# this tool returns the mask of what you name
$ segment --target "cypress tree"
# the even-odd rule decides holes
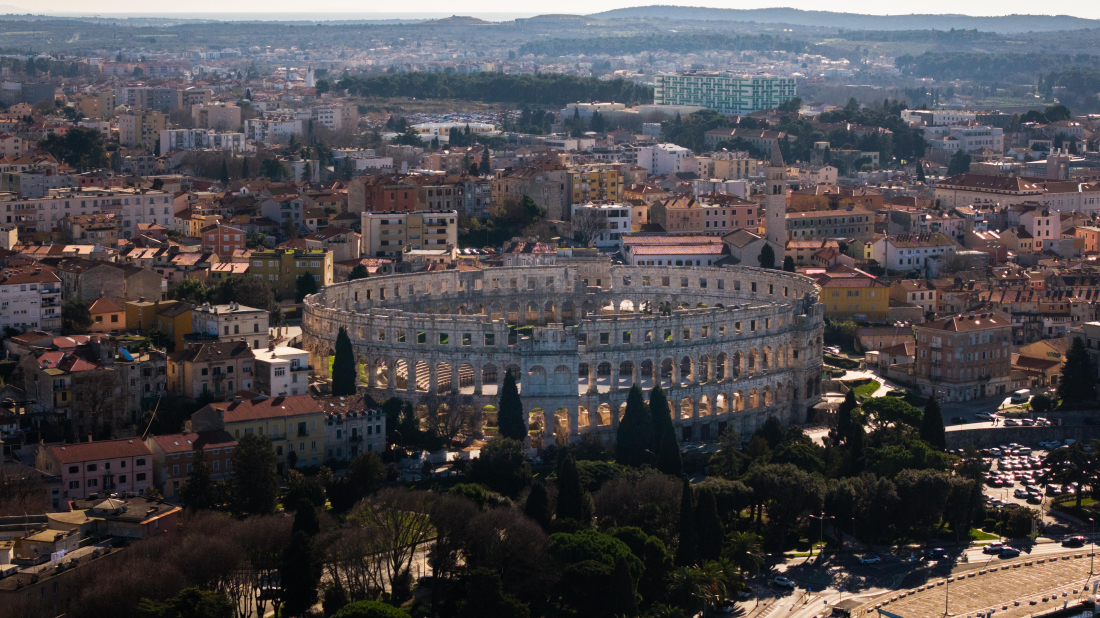
[[[580,480],[575,460],[569,452],[565,451],[562,456],[557,475],[558,494],[557,509],[556,513],[559,520],[571,519],[581,523],[585,523],[584,510],[585,493]]]
[[[658,453],[665,439],[664,433],[672,433],[675,438],[675,429],[673,423],[670,405],[659,383],[652,388],[650,395],[649,410],[653,425],[653,439],[651,449],[653,453]]]
[[[248,157],[243,157],[242,162],[242,166],[240,176],[241,179],[246,179],[250,177],[250,173],[248,161]]]
[[[945,432],[941,410],[934,396],[930,396],[923,413],[920,431],[920,437],[936,449],[943,450],[946,448]]]
[[[692,489],[687,479],[682,480],[682,495],[680,509],[680,517],[678,527],[678,543],[675,555],[675,565],[685,567],[695,566],[697,559],[697,540],[694,498]]]
[[[337,396],[349,396],[356,394],[356,385],[357,375],[354,351],[345,327],[340,327],[335,344],[335,353],[332,371],[332,395]]]
[[[661,472],[668,475],[678,477],[682,476],[683,472],[683,468],[682,457],[679,446],[675,436],[674,431],[665,431],[661,447],[658,451],[655,467]]]
[[[524,421],[522,404],[514,376],[511,371],[507,371],[502,389],[498,414],[498,428],[501,436],[522,442],[527,435],[527,427]]]
[[[768,269],[775,269],[775,253],[770,244],[765,244],[760,253],[758,259],[761,268]]]
[[[540,480],[533,484],[525,504],[524,511],[527,516],[536,522],[545,529],[549,528],[550,521],[549,500],[545,485]]]
[[[1062,378],[1057,390],[1058,397],[1062,399],[1063,405],[1070,407],[1076,407],[1096,401],[1095,372],[1083,341],[1079,337],[1075,337],[1066,355],[1066,360],[1062,369]]]
[[[223,186],[229,184],[229,174],[227,165],[227,161],[223,158],[220,171],[219,178]]]
[[[717,511],[716,499],[712,491],[706,488],[702,488],[699,493],[698,502],[696,509],[696,519],[699,557],[703,560],[719,560],[724,534],[723,527]]]
[[[849,389],[844,401],[837,410],[837,423],[835,431],[835,438],[837,442],[842,441],[848,444],[854,427],[854,421],[852,413],[858,406],[854,391]]]
[[[653,461],[652,457],[647,451],[656,452],[651,449],[654,442],[654,428],[650,411],[644,400],[641,388],[636,383],[629,391],[625,412],[617,430],[616,447],[616,460],[619,464],[629,466],[638,466]]]
[[[315,507],[313,503],[308,499],[303,497],[299,499],[295,507],[295,515],[292,527],[292,533],[296,533],[301,532],[309,536],[313,536],[319,533],[320,526]]]
[[[311,537],[303,532],[298,532],[293,535],[291,543],[283,550],[279,567],[280,582],[282,589],[282,599],[285,614],[291,616],[302,615],[317,602],[318,588],[322,573],[322,569]]]
[[[796,272],[796,267],[793,258],[790,256],[785,256],[783,263],[783,271],[788,272]]]
[[[608,590],[607,601],[609,611],[608,615],[618,618],[625,617],[632,617],[638,615],[638,610],[635,585],[624,557],[620,554],[616,559],[614,568]]]

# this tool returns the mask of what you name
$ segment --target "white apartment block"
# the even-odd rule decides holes
[[[273,397],[309,394],[309,352],[300,349],[287,347],[278,347],[274,349],[270,348],[254,351],[255,359],[253,363],[255,375],[253,387],[256,392]]]
[[[0,329],[12,328],[20,331],[43,330],[59,335],[61,328],[61,281],[54,271],[38,267],[6,269],[0,273]]]
[[[82,189],[69,192],[58,192],[49,197],[34,199],[21,199],[8,202],[0,202],[0,214],[3,218],[2,223],[17,225],[22,232],[52,232],[57,230],[57,221],[69,215],[97,214],[102,212],[117,213],[122,229],[121,236],[128,238],[133,235],[138,223],[155,223],[172,228],[174,215],[174,203],[171,195],[160,191],[141,191],[121,189]]]
[[[362,241],[362,255],[372,257],[386,257],[399,259],[405,246],[411,246],[412,250],[429,249],[442,249],[449,245],[457,246],[457,226],[458,214],[456,210],[444,211],[390,212],[362,212],[361,217]]]
[[[245,133],[227,133],[217,132],[213,129],[172,129],[160,131],[160,145],[162,154],[178,150],[196,150],[200,149],[221,150],[235,152],[249,152],[254,151],[256,147],[249,145]]]
[[[939,150],[972,152],[987,149],[1004,154],[1004,140],[1003,129],[989,126],[940,125],[938,126],[924,126],[923,131],[931,149]]]
[[[272,117],[251,119],[244,121],[245,133],[248,139],[258,141],[268,146],[289,141],[291,136],[304,134],[303,119],[290,116],[270,116]]]
[[[219,305],[211,305],[207,303],[192,310],[192,333],[217,337],[218,342],[230,342],[244,339],[255,350],[267,343],[269,315],[267,310],[249,307],[234,303]]]
[[[973,111],[955,110],[902,110],[901,114],[901,118],[909,123],[915,123],[927,126],[938,126],[951,125],[977,119],[977,113]]]
[[[357,129],[359,116],[357,105],[325,105],[311,108],[311,118],[332,131],[353,131]]]
[[[597,247],[620,247],[622,243],[622,235],[631,233],[632,205],[627,203],[588,203],[572,205],[571,216],[575,229],[580,225],[587,213],[591,213],[595,216],[599,217],[597,226],[599,231],[593,234],[590,241]]]
[[[382,411],[365,409],[349,411],[342,401],[339,405],[332,403],[328,408],[322,400],[321,407],[326,414],[324,437],[327,459],[339,461],[350,461],[360,454],[367,452],[381,452],[385,450],[386,417]]]
[[[650,175],[665,175],[677,172],[680,166],[680,160],[691,155],[691,150],[671,143],[664,143],[637,149],[637,165],[646,168]]]
[[[727,114],[746,114],[766,109],[773,109],[798,95],[795,77],[786,78],[764,75],[738,75],[727,72],[692,72],[681,74],[659,74],[655,76],[654,104],[658,106],[700,106]]]

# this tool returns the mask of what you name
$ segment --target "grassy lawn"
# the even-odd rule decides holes
[[[870,382],[859,386],[854,389],[857,399],[861,400],[871,398],[875,392],[879,389],[881,385],[875,381]]]
[[[997,540],[1000,538],[995,534],[990,534],[984,531],[972,527],[969,534],[972,541],[982,541]]]

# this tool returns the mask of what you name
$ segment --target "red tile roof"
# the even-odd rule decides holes
[[[120,299],[108,296],[102,296],[93,302],[89,308],[90,314],[113,313],[125,312],[125,303]]]
[[[237,443],[229,433],[224,431],[206,431],[203,432],[154,436],[153,438],[162,449],[168,454],[192,451],[192,450],[234,447]]]
[[[48,451],[56,457],[60,463],[65,464],[139,456],[150,456],[151,453],[142,440],[136,439],[107,440],[94,442],[47,447]]]
[[[224,422],[228,423],[273,418],[280,418],[322,413],[316,401],[310,395],[298,395],[278,397],[267,397],[248,391],[239,391],[234,396],[243,398],[241,402],[232,401],[211,403],[210,407],[224,411]]]

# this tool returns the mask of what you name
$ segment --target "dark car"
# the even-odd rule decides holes
[[[1071,548],[1082,547],[1086,544],[1086,538],[1082,536],[1075,536],[1073,537],[1068,537],[1062,541],[1062,546]]]
[[[939,560],[946,559],[948,555],[947,551],[943,548],[932,548],[927,554],[927,559],[932,560]]]
[[[963,417],[957,416],[951,418],[951,423],[954,424],[965,424],[969,422],[968,420]]]
[[[1020,556],[1020,550],[1015,548],[1007,547],[1002,550],[999,556],[1001,559],[1005,559],[1014,558]]]

